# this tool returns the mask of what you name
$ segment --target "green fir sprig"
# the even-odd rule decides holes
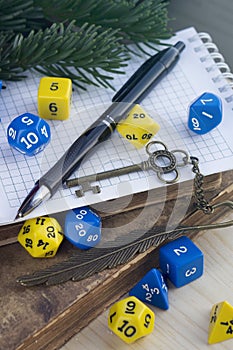
[[[105,87],[112,87],[111,81],[115,74],[124,73],[124,68],[128,63],[131,55],[130,43],[142,50],[142,44],[149,46],[156,44],[171,36],[171,32],[168,28],[167,2],[157,0],[131,1],[112,0],[108,1],[100,0],[70,0],[66,1],[60,0],[30,0],[26,1],[18,0],[0,1],[0,80],[19,80],[25,78],[27,69],[34,69],[45,75],[68,77],[80,88],[85,88],[88,84],[101,85]]]

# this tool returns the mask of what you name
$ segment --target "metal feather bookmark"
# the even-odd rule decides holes
[[[147,232],[137,231],[130,232],[127,236],[118,238],[102,248],[93,248],[87,251],[80,252],[74,255],[62,262],[40,271],[35,272],[31,274],[19,277],[16,281],[24,286],[33,286],[43,284],[50,285],[54,285],[68,281],[68,280],[77,281],[88,277],[107,268],[112,268],[125,263],[133,259],[135,255],[143,252],[152,247],[157,247],[161,243],[167,239],[171,240],[182,234],[186,231],[211,229],[227,227],[233,225],[233,219],[225,222],[214,224],[194,226],[182,226],[170,231],[166,231],[164,227],[154,227]],[[222,206],[226,206],[233,210],[233,201],[228,201],[222,202],[211,206],[204,197],[203,184],[203,176],[200,172],[198,165],[198,158],[191,157],[192,170],[195,174],[194,185],[196,202],[197,208],[201,210],[206,214],[212,214],[214,210]]]

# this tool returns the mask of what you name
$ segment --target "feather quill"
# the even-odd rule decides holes
[[[168,238],[173,239],[179,234],[183,232],[183,228],[179,228],[173,231],[164,231],[164,227],[156,227],[143,234],[141,231],[134,231],[125,237],[119,237],[115,240],[111,242],[107,242],[107,245],[102,248],[93,248],[87,251],[78,252],[64,261],[43,270],[37,271],[32,274],[22,276],[17,279],[17,282],[24,286],[33,286],[42,284],[53,285],[63,283],[69,280],[77,281],[88,277],[107,268],[112,268],[130,261],[137,254],[145,251],[152,246],[157,246],[162,242]]]
[[[112,268],[130,261],[137,253],[141,253],[153,246],[157,247],[163,242],[168,239],[173,239],[187,231],[214,229],[228,227],[233,225],[233,220],[232,220],[211,224],[191,226],[181,226],[173,230],[166,231],[164,227],[154,227],[145,233],[141,231],[132,231],[127,236],[119,237],[113,241],[105,243],[105,246],[100,248],[93,248],[87,251],[77,253],[66,260],[43,270],[37,271],[32,274],[25,275],[18,278],[17,282],[24,286],[32,286],[44,284],[49,285],[54,285],[66,282],[67,280],[77,281],[88,277],[107,268]],[[233,202],[229,201],[225,201],[214,206],[214,208],[221,206],[225,206],[233,209]]]

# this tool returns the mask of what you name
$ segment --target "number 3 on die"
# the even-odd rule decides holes
[[[171,281],[176,287],[180,287],[189,283],[200,277],[203,273],[203,269],[204,261],[203,254],[199,248],[186,236],[183,236],[161,247],[159,253],[160,267],[162,271]]]
[[[67,78],[51,77],[43,77],[40,81],[38,92],[38,112],[41,118],[63,120],[68,119],[70,112],[70,108],[72,92],[72,84],[71,80]]]

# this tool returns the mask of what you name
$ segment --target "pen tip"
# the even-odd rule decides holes
[[[15,221],[16,220],[23,217],[22,213],[20,212],[19,211],[15,217]]]

